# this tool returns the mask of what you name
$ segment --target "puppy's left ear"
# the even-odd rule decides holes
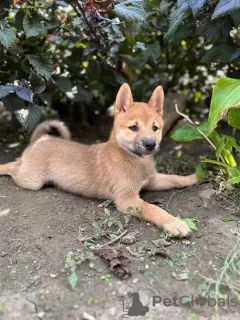
[[[154,91],[148,103],[151,107],[155,109],[159,114],[161,116],[163,115],[163,111],[164,97],[164,92],[162,86],[158,86]]]

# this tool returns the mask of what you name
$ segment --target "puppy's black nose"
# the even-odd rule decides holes
[[[143,140],[143,144],[145,148],[149,151],[151,151],[155,148],[156,144],[156,141],[152,140]]]

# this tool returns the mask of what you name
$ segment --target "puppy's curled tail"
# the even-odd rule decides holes
[[[56,120],[50,120],[39,124],[34,131],[29,142],[32,143],[39,139],[42,135],[46,134],[50,134],[53,129],[57,131],[62,138],[69,140],[71,139],[71,134],[69,130],[63,122]]]

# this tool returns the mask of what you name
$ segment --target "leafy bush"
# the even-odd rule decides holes
[[[31,131],[42,116],[54,108],[76,119],[86,120],[104,112],[113,101],[120,84],[127,81],[133,89],[136,100],[147,100],[156,84],[162,84],[165,90],[179,91],[196,103],[209,96],[217,75],[232,74],[236,75],[239,57],[238,48],[240,36],[237,27],[239,23],[239,9],[235,1],[207,1],[127,0],[87,0],[83,1],[43,0],[14,1],[6,0],[0,4],[0,61],[1,65],[0,84],[0,97],[8,109],[14,112],[25,128]],[[227,60],[219,58],[219,54],[224,54],[227,47],[236,54]],[[216,16],[220,3],[223,16]],[[210,54],[215,47],[219,49],[217,54]],[[212,61],[221,63],[212,65]],[[230,6],[231,10],[225,9]]]
[[[116,54],[119,44],[125,39],[121,30],[126,23],[144,22],[146,14],[141,0],[114,1],[110,0],[102,1],[52,1],[48,0],[28,1],[21,1],[15,0],[13,4],[9,6],[9,2],[4,2],[1,13],[3,18],[0,22],[0,35],[2,72],[0,76],[0,98],[4,98],[4,104],[16,113],[17,117],[30,132],[40,119],[42,113],[39,105],[53,105],[60,101],[64,104],[80,103],[85,107],[100,101],[103,104],[107,98],[113,100],[113,94],[107,95],[103,85],[98,88],[100,82],[118,87],[125,79],[119,70],[111,68],[112,61],[116,58]]]
[[[182,1],[184,0],[178,0],[173,11],[171,13],[169,17],[170,23],[168,31],[165,36],[169,41],[173,40],[177,32],[178,32],[185,27],[183,23],[194,26],[195,24],[196,34],[204,39],[204,44],[206,52],[202,58],[202,62],[235,62],[240,56],[240,32],[239,28],[240,22],[240,5],[239,1],[231,0],[222,0],[216,1],[198,0],[194,1],[190,0]]]
[[[188,142],[199,139],[207,139],[215,149],[217,160],[203,159],[203,161],[215,164],[223,168],[228,177],[228,183],[231,184],[240,183],[240,171],[234,158],[232,151],[240,152],[240,147],[234,137],[218,133],[216,130],[219,121],[227,114],[228,123],[232,128],[240,129],[240,80],[223,77],[218,80],[213,90],[213,91],[208,120],[197,126],[186,126],[177,130],[172,134],[172,138],[181,142]]]

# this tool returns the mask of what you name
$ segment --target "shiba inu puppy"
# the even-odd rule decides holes
[[[191,232],[187,224],[158,207],[143,201],[139,196],[140,189],[152,190],[156,191],[187,187],[197,183],[197,175],[182,176],[162,174],[156,172],[154,160],[154,155],[159,149],[159,145],[162,139],[164,94],[161,85],[155,89],[148,103],[134,102],[130,88],[127,84],[123,84],[119,90],[116,98],[115,107],[114,125],[108,142],[91,145],[83,145],[70,140],[70,132],[64,124],[58,121],[47,121],[37,126],[31,138],[30,144],[17,161],[6,164],[0,165],[0,175],[10,175],[18,186],[33,190],[40,190],[47,182],[58,186],[63,190],[88,197],[112,199],[121,212],[129,211],[133,215],[151,222],[167,231],[175,237],[182,237],[189,236]],[[62,137],[55,137],[48,134],[52,128],[56,129]]]

